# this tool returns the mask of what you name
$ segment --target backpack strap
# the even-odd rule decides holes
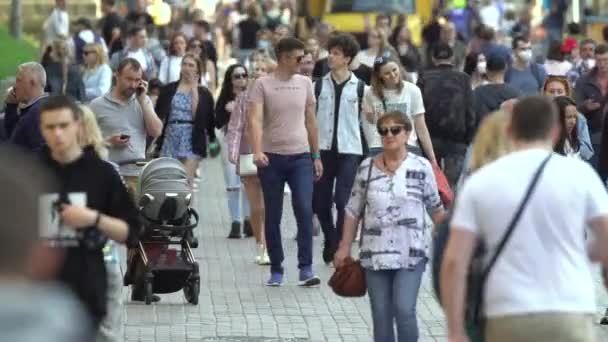
[[[358,107],[359,114],[361,113],[362,109],[362,102],[364,94],[365,87],[365,83],[361,80],[359,78],[357,86]]]
[[[541,79],[540,70],[538,63],[534,62],[530,65],[531,72],[533,75],[539,86],[538,89],[541,89],[543,86],[543,80]]]
[[[316,112],[318,112],[318,100],[321,93],[322,89],[323,78],[321,78],[317,80],[314,85],[314,92],[316,103]]]

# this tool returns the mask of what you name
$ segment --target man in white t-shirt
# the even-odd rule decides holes
[[[154,58],[150,52],[146,47],[147,34],[146,29],[142,26],[135,26],[130,28],[127,34],[127,45],[125,49],[114,53],[111,57],[110,65],[115,72],[120,62],[126,58],[132,58],[138,61],[144,73],[145,80],[150,80],[157,77],[157,69]]]
[[[501,31],[501,26],[502,20],[500,11],[497,5],[494,1],[490,0],[484,0],[482,6],[479,11],[480,18],[483,24],[492,28],[497,32]]]
[[[504,249],[491,270],[484,291],[483,312],[487,320],[485,335],[487,342],[516,341],[520,342],[555,341],[594,341],[593,316],[595,309],[594,287],[590,260],[608,265],[607,251],[604,247],[608,242],[608,195],[598,176],[589,165],[579,160],[553,155],[548,162]],[[550,100],[540,97],[529,97],[521,100],[514,106],[509,132],[513,140],[515,151],[478,171],[468,179],[456,202],[449,241],[446,249],[441,272],[441,285],[442,301],[448,320],[449,342],[468,341],[463,320],[467,271],[476,242],[480,239],[489,250],[485,260],[486,264],[494,253],[541,163],[552,151],[553,144],[560,135],[557,110]],[[595,238],[589,245],[585,237],[585,228],[588,224]]]

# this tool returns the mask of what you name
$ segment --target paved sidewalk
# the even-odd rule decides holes
[[[326,284],[333,270],[321,262],[322,236],[315,238],[315,268],[322,280],[321,288],[307,289],[297,287],[296,244],[292,238],[295,234],[295,221],[289,200],[286,196],[283,224],[283,237],[286,255],[285,265],[287,284],[280,288],[269,288],[262,285],[270,273],[268,268],[254,264],[255,246],[254,239],[228,240],[229,222],[220,160],[204,160],[202,167],[202,177],[195,205],[201,215],[201,224],[196,232],[201,245],[194,252],[200,264],[201,278],[200,304],[196,306],[186,303],[181,292],[168,295],[161,295],[162,301],[154,305],[133,304],[128,301],[129,294],[125,287],[125,340],[129,342],[136,341],[176,342],[183,341],[251,342],[308,341],[371,341],[371,320],[368,298],[346,299],[335,296]],[[427,271],[419,297],[418,310],[420,341],[446,341],[444,316],[434,298]],[[608,305],[608,299],[598,279],[598,293],[604,305]],[[601,341],[608,341],[608,330],[597,326]]]

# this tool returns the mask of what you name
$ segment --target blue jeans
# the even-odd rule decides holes
[[[397,342],[417,342],[419,335],[416,316],[416,304],[418,292],[421,284],[421,279],[425,269],[426,261],[422,261],[412,270],[405,269],[372,271],[368,269],[366,275],[372,315],[374,336],[374,342],[396,342],[394,327],[395,321],[397,326]]]
[[[323,174],[320,180],[315,183],[314,190],[313,207],[321,225],[325,238],[326,245],[336,247],[342,236],[344,217],[344,209],[350,196],[354,180],[361,160],[361,156],[352,154],[342,154],[331,151],[321,151],[321,158],[323,166]],[[337,210],[337,219],[335,225],[332,213],[332,209],[334,202]],[[335,184],[335,194],[334,191],[334,182]]]
[[[313,165],[310,153],[305,153],[293,155],[283,155],[267,153],[269,161],[268,166],[257,169],[263,192],[265,205],[265,234],[267,249],[271,263],[271,273],[283,273],[282,263],[284,259],[280,227],[283,208],[283,201],[285,182],[287,182],[291,190],[292,198],[292,204],[297,224],[298,268],[311,267],[312,263],[312,247],[313,243],[312,230],[312,220],[313,212],[312,208],[313,186]]]

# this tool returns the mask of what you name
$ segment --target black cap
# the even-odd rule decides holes
[[[453,50],[448,44],[443,42],[439,42],[434,46],[432,54],[432,57],[437,60],[446,60],[452,58],[453,54]]]
[[[497,54],[490,54],[486,59],[487,66],[486,67],[487,71],[492,72],[500,72],[506,70],[507,64],[505,58]]]

